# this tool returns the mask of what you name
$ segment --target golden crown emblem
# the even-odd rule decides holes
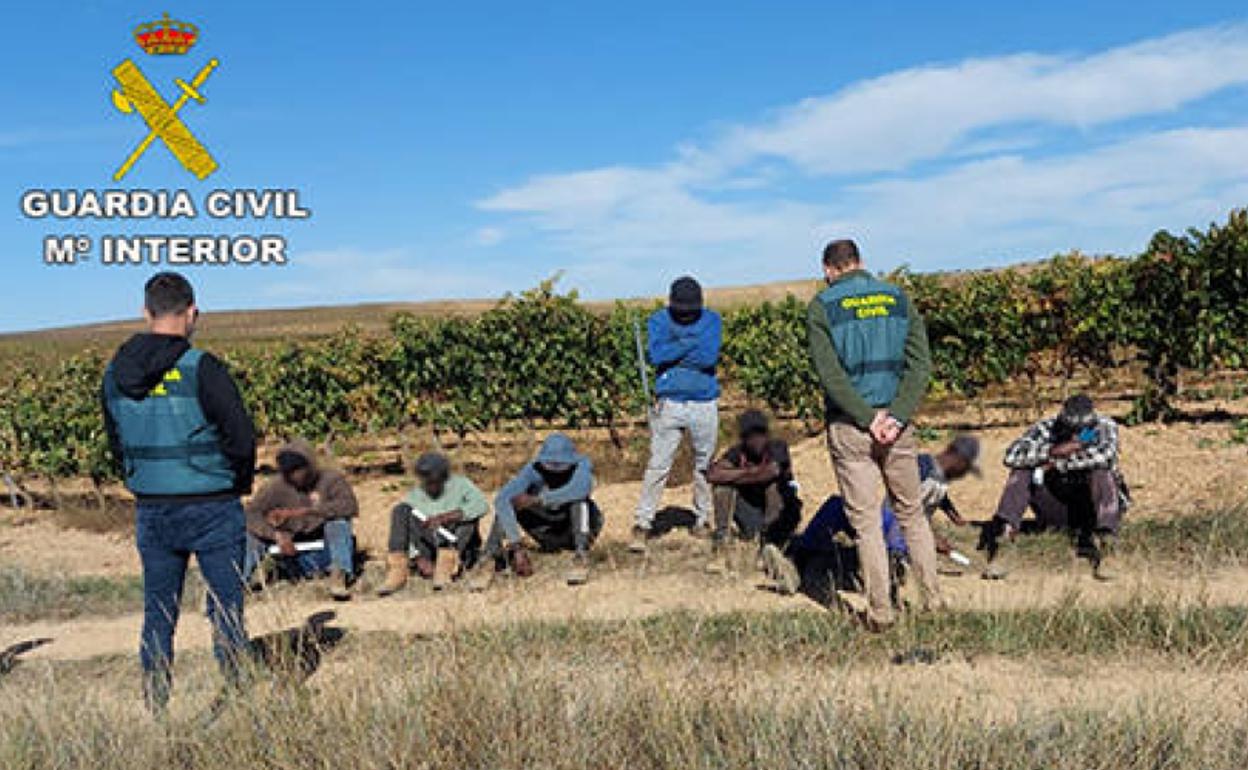
[[[184,54],[196,43],[198,36],[198,28],[192,24],[171,19],[166,12],[161,20],[143,24],[135,28],[134,33],[136,41],[147,54],[154,55]]]

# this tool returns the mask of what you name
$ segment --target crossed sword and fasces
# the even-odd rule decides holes
[[[111,72],[120,86],[112,95],[114,105],[122,112],[129,113],[136,110],[150,129],[148,134],[129,156],[113,177],[114,181],[120,181],[157,138],[161,139],[179,162],[201,181],[218,169],[218,164],[177,115],[191,98],[202,104],[205,100],[198,90],[219,64],[217,59],[210,60],[196,75],[189,84],[181,79],[175,80],[183,92],[172,105],[167,103],[130,59],[126,59]]]

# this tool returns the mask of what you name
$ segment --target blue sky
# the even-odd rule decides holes
[[[674,276],[691,271],[713,286],[811,276],[820,244],[833,235],[858,238],[872,267],[934,269],[1009,263],[1076,248],[1095,253],[1138,251],[1154,230],[1207,223],[1248,202],[1248,15],[1241,2],[943,3],[718,2],[538,3],[100,2],[8,3],[0,30],[0,186],[7,202],[0,239],[6,288],[0,306],[0,332],[133,316],[147,268],[45,267],[40,260],[42,236],[55,232],[114,233],[285,232],[293,263],[283,268],[204,267],[191,271],[207,310],[502,295],[564,270],[564,285],[595,297],[661,293]],[[112,108],[110,69],[129,56],[167,97],[211,56],[222,64],[203,89],[209,103],[186,107],[185,121],[221,162],[221,170],[201,184],[155,147],[120,187],[188,188],[198,196],[217,187],[297,188],[314,215],[308,222],[73,224],[21,219],[18,198],[28,188],[111,189],[111,173],[144,133],[140,122]],[[201,26],[201,43],[186,57],[147,57],[130,38],[132,27],[166,12]]]

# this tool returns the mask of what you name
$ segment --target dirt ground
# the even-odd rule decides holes
[[[1148,425],[1121,429],[1122,466],[1136,499],[1131,517],[1164,518],[1193,514],[1248,497],[1248,450],[1229,441],[1230,429],[1225,423],[1185,423],[1162,427]],[[0,563],[15,565],[36,573],[70,575],[126,575],[140,572],[132,536],[123,532],[99,534],[60,526],[51,514],[0,512]],[[1022,430],[1021,426],[977,431],[983,442],[983,475],[958,482],[951,495],[969,520],[990,518],[1007,472],[1000,462],[1006,447]],[[355,530],[362,546],[374,553],[384,552],[390,508],[402,497],[403,483],[395,477],[373,477],[355,481],[362,512]],[[836,493],[836,484],[822,439],[814,438],[795,443],[791,451],[808,516],[826,496]],[[640,483],[601,484],[594,496],[606,514],[605,543],[623,543],[628,537]],[[686,479],[674,478],[665,499],[668,504],[690,506],[691,492]],[[940,448],[939,440],[924,447],[931,452]]]
[[[758,576],[747,562],[732,576],[712,577],[700,572],[707,545],[677,531],[662,539],[644,560],[624,552],[639,486],[636,482],[600,486],[595,496],[606,513],[607,525],[596,550],[594,576],[588,586],[572,589],[560,583],[562,556],[540,557],[538,576],[527,581],[500,580],[484,595],[455,590],[435,596],[422,584],[384,601],[370,595],[380,568],[374,561],[350,604],[333,605],[346,629],[428,634],[475,625],[539,619],[632,619],[678,609],[707,613],[804,607],[821,612],[813,603],[760,590]],[[1186,424],[1161,428],[1148,426],[1123,430],[1123,466],[1136,494],[1132,516],[1163,518],[1188,515],[1242,499],[1248,490],[1248,470],[1242,446],[1229,444],[1226,424]],[[1109,585],[1091,580],[1083,567],[1073,564],[1064,570],[1020,570],[1004,583],[987,583],[970,574],[944,580],[951,606],[970,609],[1047,606],[1073,601],[1097,604],[1144,596],[1221,604],[1240,603],[1248,596],[1248,567],[1192,576],[1137,564]],[[58,527],[50,515],[28,514],[15,518],[0,525],[0,563],[15,564],[35,574],[133,576],[140,569],[131,538],[124,533],[100,534]],[[40,622],[0,629],[0,646],[19,639],[48,636],[56,641],[34,652],[30,658],[75,659],[133,652],[141,619],[138,614],[109,618],[89,617],[57,622]],[[984,475],[957,483],[952,497],[972,520],[990,516],[1006,473],[999,459],[1020,427],[984,430]],[[311,613],[329,606],[315,585],[282,587],[251,601],[248,622],[253,634],[296,625]],[[362,545],[375,554],[384,550],[388,511],[400,494],[394,478],[363,480],[356,485],[363,511],[356,531]],[[793,446],[793,457],[808,515],[836,486],[822,441],[810,438]],[[180,649],[203,648],[210,639],[202,617],[186,617],[177,638]],[[673,486],[666,497],[670,504],[688,505],[689,487]]]

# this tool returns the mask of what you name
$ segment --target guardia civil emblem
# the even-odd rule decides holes
[[[112,91],[113,104],[121,113],[137,115],[147,127],[147,133],[112,177],[114,181],[121,181],[158,139],[188,172],[203,181],[218,168],[218,163],[183,121],[180,113],[189,101],[193,100],[202,105],[206,101],[199,91],[219,64],[217,59],[211,59],[195,74],[189,83],[179,77],[174,81],[180,92],[172,103],[167,102],[133,61],[127,58],[111,71],[118,87]],[[184,56],[197,42],[200,33],[196,25],[171,19],[167,13],[160,20],[143,24],[134,30],[134,38],[139,47],[149,56]]]

